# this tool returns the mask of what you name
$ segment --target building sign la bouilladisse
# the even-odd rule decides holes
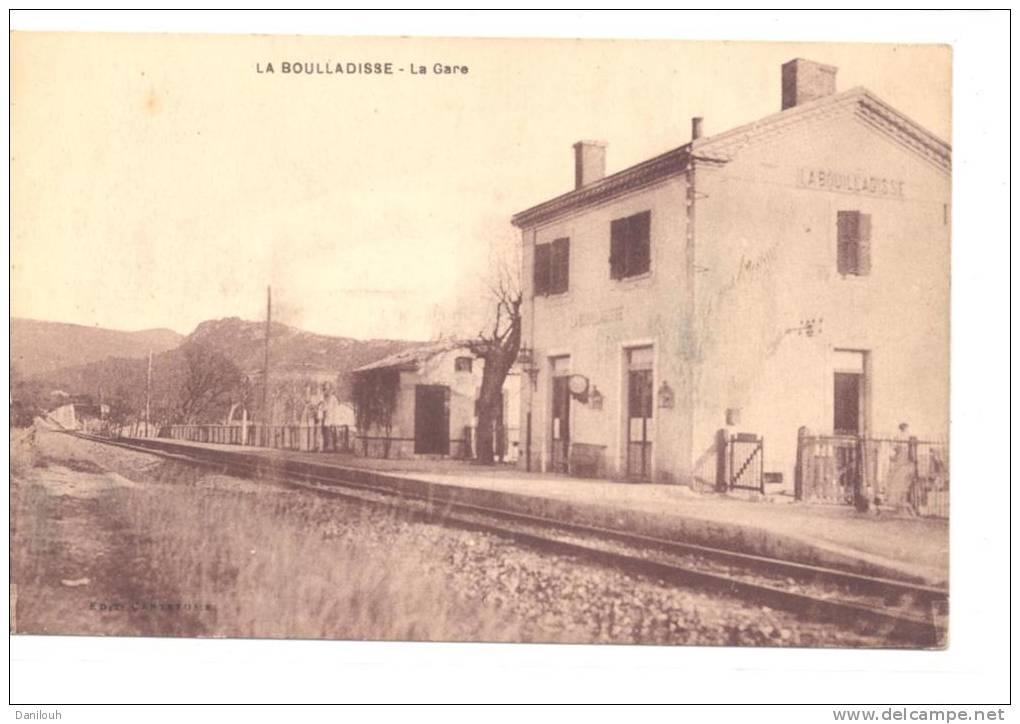
[[[862,170],[843,171],[830,169],[799,167],[797,171],[797,185],[802,188],[849,193],[865,194],[893,198],[905,198],[905,181],[872,174]]]

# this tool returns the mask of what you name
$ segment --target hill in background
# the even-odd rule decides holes
[[[62,368],[83,365],[112,357],[123,358],[145,358],[150,351],[158,354],[177,347],[184,338],[170,329],[157,329],[129,332],[80,325],[15,318],[10,318],[10,361],[22,376],[29,377],[48,374]]]
[[[270,342],[271,354],[271,370],[307,371],[328,371],[343,375],[356,368],[423,342],[399,340],[362,340],[311,333],[279,323],[273,323]],[[222,354],[247,375],[262,371],[264,355],[265,323],[248,321],[233,317],[202,322],[186,339]]]
[[[186,393],[189,350],[201,349],[206,354],[225,360],[242,376],[253,377],[262,372],[266,324],[233,318],[202,322],[187,338],[176,335],[178,344],[158,352],[154,349],[151,392],[153,405],[163,410],[176,410]],[[72,396],[84,395],[136,411],[144,406],[148,346],[133,356],[109,352],[102,358],[56,368],[59,359],[66,359],[72,354],[54,340],[28,345],[36,356],[34,365],[45,371],[32,374],[19,364],[15,369],[36,387],[43,399],[55,389]],[[271,326],[271,377],[279,384],[285,379],[326,376],[338,380],[345,379],[351,370],[421,343],[401,340],[360,340],[316,334],[277,323]],[[221,399],[202,416],[219,420],[224,412]],[[221,393],[232,402],[242,391],[235,386]],[[38,356],[47,347],[60,353],[54,359]],[[75,325],[49,324],[48,332]],[[338,391],[346,398],[347,389],[342,384]],[[111,340],[120,334],[111,330],[94,330],[112,333]]]

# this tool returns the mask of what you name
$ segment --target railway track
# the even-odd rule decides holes
[[[363,505],[397,506],[401,513],[418,520],[497,534],[544,551],[584,558],[674,585],[694,586],[855,630],[877,634],[895,644],[925,647],[945,646],[949,593],[941,588],[643,535],[624,531],[557,520],[386,486],[384,476],[327,464],[288,460],[270,460],[249,454],[187,446],[165,441],[112,439],[72,433],[90,441],[155,455],[187,464],[293,486]]]

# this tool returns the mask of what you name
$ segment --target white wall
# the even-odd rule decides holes
[[[849,115],[831,117],[740,149],[725,167],[696,171],[696,278],[700,349],[695,401],[695,454],[709,448],[729,406],[742,408],[740,429],[765,435],[766,470],[783,471],[787,487],[792,489],[797,427],[805,425],[817,432],[832,432],[833,403],[832,378],[837,348],[869,351],[871,402],[867,431],[871,436],[893,436],[900,422],[908,421],[912,433],[923,439],[948,435],[949,351],[949,225],[944,223],[944,205],[950,202],[950,177],[919,156]],[[859,210],[872,216],[871,274],[859,277],[838,275],[836,263],[836,215],[838,210]],[[903,198],[802,188],[797,175],[811,168],[852,170],[903,181]],[[821,333],[812,337],[792,331],[809,319],[821,319]],[[710,456],[696,472],[701,478],[714,479],[714,459]]]
[[[572,441],[605,447],[608,475],[619,475],[624,461],[624,357],[627,346],[653,345],[656,351],[655,390],[665,381],[676,393],[677,404],[671,409],[655,409],[654,469],[657,480],[676,480],[689,439],[690,426],[681,403],[686,383],[684,378],[683,291],[685,275],[686,182],[682,175],[523,232],[525,297],[523,309],[524,344],[533,349],[539,371],[534,388],[527,379],[524,383],[521,429],[523,450],[527,412],[532,411],[532,469],[548,469],[549,461],[552,378],[549,357],[571,355],[571,373],[584,374],[605,398],[601,411],[572,400]],[[620,280],[609,279],[610,227],[612,220],[651,209],[651,273],[642,277]],[[530,295],[534,245],[566,236],[571,239],[569,291],[561,295],[534,298]]]

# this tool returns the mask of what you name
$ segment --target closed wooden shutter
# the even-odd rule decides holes
[[[855,274],[857,266],[857,240],[859,211],[837,211],[837,270],[839,274]]]
[[[622,279],[626,274],[626,256],[629,243],[629,218],[614,219],[611,223],[610,273],[612,279]]]
[[[535,296],[549,294],[551,263],[551,256],[552,250],[550,244],[542,244],[534,246],[534,260],[533,283]]]
[[[871,268],[871,218],[870,214],[858,213],[857,242],[857,256],[856,273],[859,275],[866,275],[870,274]]]
[[[561,238],[555,240],[552,244],[550,286],[550,293],[557,294],[567,292],[569,287],[569,256],[570,242],[569,238]]]
[[[646,211],[630,217],[630,254],[628,276],[643,274],[650,270],[650,211]]]
[[[624,218],[613,220],[611,224],[611,251],[610,258],[611,278],[618,279],[644,274],[650,270],[650,210]]]

